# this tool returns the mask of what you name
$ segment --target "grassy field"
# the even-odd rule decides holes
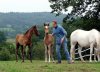
[[[75,62],[75,64],[67,64],[67,62],[65,61],[62,62],[62,64],[50,63],[45,63],[44,61],[34,60],[33,61],[31,64],[30,61],[26,60],[25,63],[20,62],[22,61],[17,62],[13,61],[0,61],[0,72],[100,72],[100,63],[87,63],[89,62],[83,63],[79,62]]]

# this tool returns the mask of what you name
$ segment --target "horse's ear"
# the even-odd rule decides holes
[[[34,25],[33,28],[36,28],[36,25]]]
[[[49,27],[49,22],[48,25]]]

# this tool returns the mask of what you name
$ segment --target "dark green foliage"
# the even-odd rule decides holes
[[[9,53],[8,49],[5,48],[1,50],[0,53],[0,60],[9,60],[10,58],[10,51]]]
[[[34,45],[32,52],[33,59],[42,59],[43,61],[45,54],[44,56],[45,50],[44,46],[43,41],[41,41],[36,44],[38,45]]]
[[[69,6],[73,6],[73,11],[72,9],[71,15],[75,16],[79,16],[83,17],[83,13],[85,12],[85,16],[88,18],[92,18],[93,17],[98,19],[100,15],[99,13],[100,11],[100,1],[98,0],[49,0],[50,4],[51,3],[50,7],[52,8],[52,12],[55,12],[59,15],[60,14],[62,10],[67,11],[67,9]],[[91,7],[89,7],[94,9],[90,9],[89,10],[88,6],[91,5]]]
[[[15,48],[13,44],[9,43],[0,43],[0,60],[15,60]]]
[[[88,18],[90,19],[83,17],[85,18],[78,18],[72,21],[71,20],[65,21],[67,22],[63,24],[63,26],[68,32],[68,38],[70,36],[71,32],[77,29],[82,29],[87,30],[96,29],[100,31],[100,20],[96,20],[95,18]]]
[[[5,32],[1,32],[0,30],[0,43],[4,42],[5,40],[6,42],[6,37],[4,33]]]

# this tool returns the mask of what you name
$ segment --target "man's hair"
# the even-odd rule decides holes
[[[57,21],[56,20],[52,21],[56,24],[57,24]]]

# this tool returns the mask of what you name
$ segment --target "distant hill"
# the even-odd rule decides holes
[[[6,31],[7,35],[13,37],[18,33],[20,33],[24,32],[30,27],[34,25],[38,25],[36,26],[41,27],[42,26],[44,22],[51,22],[53,20],[57,20],[57,22],[61,24],[62,21],[65,16],[64,14],[63,14],[59,16],[54,15],[56,14],[52,14],[49,12],[39,12],[25,13],[11,12],[7,13],[0,13],[0,31]]]

